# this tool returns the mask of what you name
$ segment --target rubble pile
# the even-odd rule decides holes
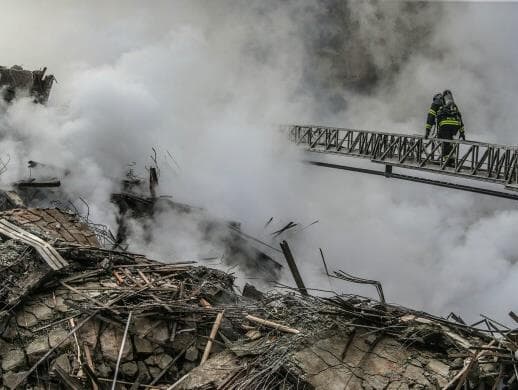
[[[489,329],[479,329],[426,314],[360,297],[344,295],[325,298],[299,294],[297,290],[264,294],[247,284],[241,294],[235,289],[232,275],[189,262],[165,264],[132,253],[101,248],[92,231],[76,215],[56,209],[15,209],[0,213],[0,270],[2,277],[0,288],[0,388],[60,389],[111,388],[115,382],[117,389],[368,389],[443,388],[496,388],[502,384],[516,388],[515,364],[516,334],[486,319]]]

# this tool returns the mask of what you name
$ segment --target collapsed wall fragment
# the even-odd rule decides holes
[[[500,335],[410,310],[355,296],[338,296],[324,298],[279,292],[264,294],[247,285],[241,295],[233,288],[233,277],[223,272],[189,263],[163,264],[132,253],[104,249],[99,246],[94,234],[76,215],[55,209],[17,209],[0,213],[0,347],[0,388],[27,386],[36,389],[83,388],[108,389],[115,380],[119,389],[155,388],[160,389],[345,389],[454,388],[465,382],[468,389],[510,382],[516,388],[515,365],[516,333],[499,329]],[[65,261],[60,269],[53,269],[38,249],[39,240]],[[1,230],[6,221],[11,230]]]
[[[46,67],[40,70],[29,71],[23,69],[20,65],[15,65],[9,68],[4,66],[0,66],[0,90],[3,99],[8,102],[12,101],[14,98],[22,96],[31,96],[36,103],[45,104],[48,100],[52,86],[55,80],[54,75],[46,75]]]

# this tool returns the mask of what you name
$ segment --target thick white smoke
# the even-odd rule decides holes
[[[450,87],[465,117],[468,138],[516,144],[512,123],[517,81],[513,78],[517,65],[513,20],[518,12],[517,4],[427,4],[390,2],[232,2],[123,2],[79,4],[55,1],[51,6],[26,1],[4,5],[4,14],[11,16],[0,25],[3,59],[32,69],[46,64],[58,79],[47,108],[22,100],[6,108],[0,119],[2,135],[0,153],[12,156],[8,172],[1,177],[5,185],[26,175],[25,160],[32,159],[68,168],[74,171],[64,185],[72,195],[81,194],[89,203],[93,220],[114,225],[115,212],[108,199],[115,181],[134,160],[139,168],[150,162],[151,147],[157,147],[161,172],[161,192],[181,201],[204,207],[218,217],[242,221],[244,231],[269,241],[273,230],[293,220],[305,227],[317,219],[319,223],[283,236],[290,242],[308,286],[373,295],[371,291],[324,278],[318,248],[323,247],[329,267],[382,281],[388,300],[441,314],[455,311],[472,320],[481,311],[502,319],[514,304],[516,274],[518,215],[513,202],[307,166],[300,163],[303,156],[278,130],[279,123],[310,122],[411,133],[423,133],[425,115],[434,93]],[[208,249],[196,230],[166,214],[160,216],[152,244],[146,244],[136,234],[133,248],[167,260],[204,255]],[[362,83],[347,88],[337,70],[364,64],[375,76],[362,92]],[[358,46],[325,46],[330,33]],[[348,17],[326,22],[334,6]],[[267,229],[262,228],[270,216],[275,218]],[[282,280],[292,284],[289,274]]]

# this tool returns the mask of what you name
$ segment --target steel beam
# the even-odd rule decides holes
[[[414,176],[395,173],[393,173],[391,165],[386,165],[384,171],[348,166],[315,161],[306,161],[306,163],[313,165],[330,168],[350,171],[381,176],[408,181],[417,182],[442,187],[465,191],[475,193],[513,200],[518,200],[518,194],[509,193],[505,192],[483,188],[436,180]]]

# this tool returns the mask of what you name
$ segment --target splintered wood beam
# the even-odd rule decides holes
[[[255,316],[249,315],[248,314],[245,318],[250,321],[271,328],[284,332],[289,333],[296,334],[300,334],[300,331],[296,329],[283,325],[279,324],[275,322],[263,319]]]
[[[201,360],[200,365],[204,363],[208,358],[210,354],[212,347],[213,342],[216,336],[222,321],[224,313],[224,309],[223,311],[217,314],[216,318],[211,331],[208,342],[207,343]]]

